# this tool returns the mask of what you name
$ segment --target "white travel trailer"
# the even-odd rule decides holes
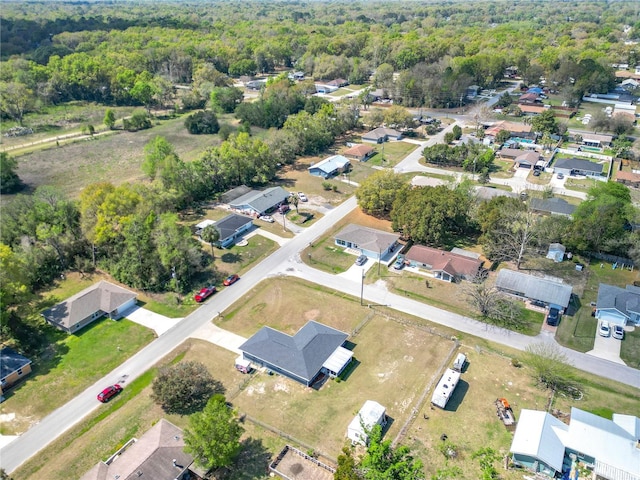
[[[461,373],[451,369],[447,369],[440,380],[434,391],[431,402],[434,405],[444,409],[446,406],[456,387],[460,378]]]
[[[367,434],[375,425],[379,425],[384,428],[387,422],[386,410],[382,405],[375,401],[367,400],[348,426],[347,435],[352,444],[359,444],[368,445],[369,439]]]

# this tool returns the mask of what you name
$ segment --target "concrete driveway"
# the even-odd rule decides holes
[[[151,329],[155,331],[158,337],[181,321],[183,318],[170,318],[150,311],[141,307],[137,306],[127,312],[125,316],[127,319]]]
[[[611,336],[607,337],[603,337],[596,333],[593,350],[587,352],[587,354],[614,362],[619,364],[626,365],[620,358],[621,341],[616,339]]]

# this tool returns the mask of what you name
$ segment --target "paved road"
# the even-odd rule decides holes
[[[356,207],[357,203],[354,196],[347,201],[326,213],[324,217],[289,241],[285,248],[281,248],[250,270],[233,286],[222,290],[204,305],[125,362],[66,404],[53,412],[12,442],[0,449],[0,465],[9,473],[102,405],[96,400],[96,394],[106,386],[120,381],[125,386],[153,366],[160,359],[197,331],[202,326],[244,296],[256,284],[265,278],[291,256],[291,252],[299,252]]]
[[[636,369],[607,360],[571,350],[558,345],[551,333],[541,333],[535,338],[483,323],[473,319],[422,303],[407,297],[389,292],[383,285],[377,283],[363,286],[364,305],[384,305],[396,310],[448,327],[455,330],[523,351],[527,346],[542,342],[555,344],[567,357],[570,362],[580,370],[608,378],[612,378],[620,382],[640,389],[640,372]],[[351,277],[340,275],[333,275],[316,270],[301,262],[300,257],[290,256],[287,261],[273,271],[271,275],[292,275],[360,298],[362,284]]]

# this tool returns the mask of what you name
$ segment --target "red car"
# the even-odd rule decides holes
[[[209,287],[202,288],[194,297],[195,301],[199,303],[203,302],[205,300],[214,293],[216,292],[216,287],[214,286],[207,286]]]
[[[232,274],[225,279],[223,283],[224,286],[229,286],[238,281],[240,277],[236,274]]]
[[[118,384],[105,388],[105,389],[97,395],[97,398],[100,402],[105,403],[109,401],[110,399],[118,394],[122,391],[122,387]]]

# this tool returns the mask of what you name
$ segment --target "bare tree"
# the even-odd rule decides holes
[[[493,245],[493,258],[501,260],[514,261],[518,270],[521,265],[530,246],[536,238],[538,218],[533,212],[527,210],[523,211],[505,212],[506,216],[501,226],[498,231],[494,233],[494,237],[500,240]]]
[[[572,367],[567,357],[555,343],[541,342],[527,346],[524,360],[525,364],[532,369],[532,374],[537,382],[547,388],[560,391],[574,395],[579,392],[578,387],[573,375]]]

